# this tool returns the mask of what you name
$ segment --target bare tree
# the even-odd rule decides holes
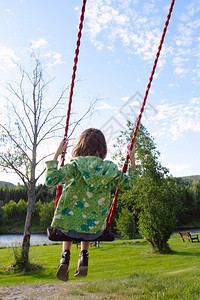
[[[44,99],[46,94],[47,89],[52,80],[44,81],[44,69],[39,59],[35,57],[33,71],[31,75],[22,68],[18,66],[21,73],[21,79],[19,83],[7,83],[6,88],[9,93],[7,97],[8,109],[10,116],[9,122],[0,121],[1,135],[1,145],[5,145],[0,153],[0,161],[2,169],[9,171],[13,171],[20,177],[27,189],[28,199],[28,206],[24,229],[24,233],[22,245],[22,256],[25,270],[28,265],[32,221],[35,209],[35,203],[38,196],[36,193],[36,185],[45,170],[41,167],[42,163],[49,155],[39,150],[46,140],[58,135],[59,131],[64,128],[63,121],[66,117],[59,113],[64,96],[67,88],[63,90],[51,108],[46,108]],[[94,102],[87,111],[72,127],[74,128],[87,114],[94,103]],[[66,112],[66,105],[64,112]]]

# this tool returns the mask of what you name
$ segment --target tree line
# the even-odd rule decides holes
[[[138,227],[145,223],[146,215],[139,221],[138,215],[140,210],[139,205],[141,206],[144,189],[151,185],[151,205],[154,206],[155,211],[154,222],[158,211],[159,211],[158,202],[158,195],[164,199],[163,209],[164,216],[163,217],[165,220],[168,213],[170,217],[174,212],[175,226],[182,226],[191,225],[195,226],[199,225],[200,215],[200,181],[194,180],[191,182],[178,178],[168,177],[164,179],[163,185],[152,185],[152,182],[148,182],[147,179],[143,180],[140,178],[135,190],[120,195],[115,214],[113,225],[113,231],[127,238],[133,238]],[[23,229],[27,208],[27,190],[25,186],[19,184],[10,188],[5,182],[0,187],[0,233],[4,233],[10,230],[16,230]],[[56,189],[51,189],[47,188],[43,185],[37,185],[37,191],[42,190],[42,192],[36,202],[32,228],[34,230],[45,230],[50,225],[53,215],[55,200]],[[162,213],[160,212],[159,219],[162,219]],[[148,209],[147,207],[143,206],[143,211]],[[153,199],[156,199],[155,203],[153,205]],[[164,225],[160,224],[160,228]]]
[[[0,187],[0,233],[5,233],[11,230],[23,230],[25,220],[27,211],[28,201],[27,192],[27,188],[23,185],[17,184],[19,185],[12,187],[8,187],[7,183],[3,183]],[[36,203],[32,227],[33,230],[45,230],[50,225],[53,214],[55,203],[54,198],[55,200],[56,189],[50,189],[42,185],[38,185],[36,189],[37,192],[42,189],[39,198]]]
[[[9,203],[10,200],[12,200],[17,203],[18,203],[21,198],[27,202],[28,198],[27,193],[27,187],[18,183],[16,186],[9,187],[7,183],[2,183],[0,186],[0,206],[2,206],[8,203]],[[45,186],[46,185],[40,184],[37,186],[36,187],[36,193],[40,194],[39,197],[42,203],[46,203],[52,201],[55,195],[55,189],[50,189]],[[39,192],[42,191],[41,193]]]

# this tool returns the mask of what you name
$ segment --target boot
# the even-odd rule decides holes
[[[83,277],[87,276],[88,266],[88,258],[89,254],[88,254],[87,250],[82,250],[80,253],[79,257],[78,266],[78,267],[75,273],[74,277],[80,278]]]
[[[60,263],[58,267],[58,271],[57,271],[56,275],[58,279],[64,281],[68,281],[68,277],[69,271],[68,272],[70,257],[70,251],[68,250],[64,250],[61,255],[61,258]]]

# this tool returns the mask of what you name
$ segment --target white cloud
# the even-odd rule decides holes
[[[181,77],[185,76],[189,72],[193,72],[192,82],[195,84],[199,84],[200,70],[197,66],[200,65],[200,44],[198,40],[200,24],[199,16],[200,8],[200,4],[199,0],[192,0],[184,7],[183,5],[183,13],[179,16],[180,22],[177,22],[177,32],[175,35],[176,44],[176,48],[175,59],[173,59],[174,70],[177,75],[181,75]]]
[[[49,62],[49,66],[52,66],[60,64],[65,64],[66,62],[62,60],[62,55],[60,53],[52,51],[48,51],[46,52],[42,55],[46,58],[48,58]]]
[[[10,8],[6,8],[4,11],[9,14],[11,13],[11,9]]]
[[[48,43],[45,39],[41,38],[37,39],[39,40],[29,40],[30,44],[30,49],[37,49],[47,45]]]
[[[197,13],[200,11],[200,4],[199,0],[194,0],[190,2],[186,7],[187,12],[188,16],[192,17]]]
[[[169,86],[172,87],[178,87],[179,86],[178,83],[170,83]]]
[[[199,105],[200,108],[200,97],[193,97],[194,98],[191,98],[190,102],[192,103],[190,104],[195,104]]]
[[[87,31],[87,35],[94,46],[100,49],[106,48],[111,51],[115,51],[121,41],[124,50],[133,56],[146,61],[151,64],[155,58],[160,41],[164,25],[169,8],[170,3],[164,6],[154,0],[148,1],[132,1],[128,0],[124,1],[120,0],[109,1],[103,0],[90,0],[87,6],[85,27]],[[200,27],[199,13],[200,11],[200,4],[199,0],[189,0],[186,5],[182,4],[180,17],[173,24],[173,29],[169,27],[168,31],[171,30],[166,36],[160,58],[157,66],[161,68],[168,62],[173,65],[176,76],[181,77],[187,76],[188,72],[193,72],[192,83],[199,84],[200,68],[196,66],[200,64],[200,44],[198,38],[198,31]]]
[[[104,44],[103,43],[99,41],[95,41],[94,44],[98,50],[102,50],[104,46]]]
[[[48,43],[44,38],[40,38],[37,40],[29,40],[30,45],[29,48],[28,48],[30,52],[34,52],[38,50],[39,50],[39,56],[44,58],[47,59],[48,59],[48,63],[50,67],[51,67],[55,65],[61,64],[65,64],[66,62],[62,60],[62,55],[59,53],[52,50],[46,50],[46,48],[45,48],[48,44]]]
[[[198,19],[193,21],[192,21],[188,23],[188,26],[193,29],[196,29],[200,27],[200,20]]]
[[[191,98],[188,105],[184,104],[170,104],[166,103],[158,105],[156,108],[158,112],[155,117],[152,117],[146,120],[151,123],[153,121],[156,128],[156,136],[164,136],[169,137],[173,140],[177,140],[178,138],[183,136],[187,132],[200,133],[200,97]]]
[[[152,13],[155,8],[155,3],[153,3],[155,1],[151,1],[153,2],[151,3],[150,2],[144,3],[144,7],[143,7],[145,15],[148,15]]]
[[[7,71],[15,68],[16,67],[15,63],[19,61],[19,59],[15,52],[15,51],[8,47],[4,46],[0,47],[0,69],[4,71]]]
[[[91,0],[88,4],[86,14],[86,27],[91,41],[95,46],[99,47],[99,43],[101,43],[101,47],[105,47],[105,43],[109,43],[109,48],[112,49],[117,39],[121,39],[123,46],[130,46],[137,55],[141,55],[145,59],[151,59],[155,56],[155,52],[158,46],[158,42],[161,36],[160,32],[155,26],[159,23],[158,18],[154,20],[155,19],[148,20],[146,16],[153,8],[155,3],[144,3],[144,8],[145,12],[141,15],[131,8],[131,1],[116,1],[115,6],[109,1],[101,0],[97,1]],[[135,1],[134,4],[137,5],[139,1]]]
[[[174,71],[176,73],[174,74],[183,75],[185,74],[189,71],[184,68],[185,67],[178,66],[177,66]]]
[[[107,110],[105,109],[110,110],[114,110],[115,111],[119,109],[117,106],[115,106],[111,105],[104,101],[101,101],[99,102],[100,106],[96,107],[96,109],[101,110]]]
[[[126,102],[131,98],[129,97],[125,97],[125,96],[121,98],[122,101]]]

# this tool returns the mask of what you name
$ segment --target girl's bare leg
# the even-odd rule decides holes
[[[69,250],[70,251],[72,243],[72,241],[64,241],[63,244],[63,253],[64,251],[65,250]]]
[[[88,251],[89,250],[90,242],[81,242],[81,251],[86,250]]]

